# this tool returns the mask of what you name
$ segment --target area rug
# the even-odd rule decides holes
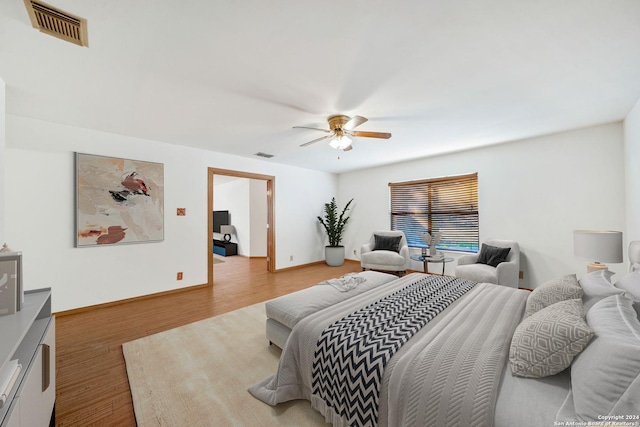
[[[257,400],[247,392],[248,387],[272,374],[276,371],[281,350],[269,345],[264,332],[265,314],[263,302],[242,309],[123,344],[123,349],[137,423],[140,427],[155,426],[326,426],[324,418],[311,407],[308,401],[298,400],[272,407]]]

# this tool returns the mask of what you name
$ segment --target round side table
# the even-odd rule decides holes
[[[423,263],[423,269],[424,273],[429,274],[428,267],[428,263],[442,263],[442,273],[439,275],[444,275],[445,268],[445,264],[449,262],[453,261],[453,258],[444,256],[436,257],[432,257],[428,255],[425,256],[421,255],[412,255],[410,258],[413,260],[418,261]]]

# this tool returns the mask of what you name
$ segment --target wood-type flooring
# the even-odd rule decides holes
[[[56,317],[56,426],[136,426],[135,418],[122,350],[123,343],[273,298],[308,287],[320,281],[361,270],[359,262],[347,261],[342,267],[330,267],[322,263],[271,273],[267,272],[265,258],[223,257],[224,263],[216,263],[214,269],[214,285],[100,307],[76,311]],[[54,293],[53,298],[61,297]]]

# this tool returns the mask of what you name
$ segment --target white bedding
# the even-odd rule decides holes
[[[265,304],[266,314],[268,318],[275,320],[290,328],[292,328],[302,319],[325,308],[373,289],[397,279],[397,276],[391,274],[372,271],[365,271],[356,274],[366,280],[353,288],[346,292],[340,291],[326,282],[322,282],[309,288],[274,299]]]
[[[282,354],[277,374],[251,387],[250,392],[260,399],[272,405],[294,399],[311,399],[310,375],[312,354],[316,346],[316,340],[323,330],[337,319],[345,316],[403,286],[416,274],[395,280],[385,286],[371,290],[356,298],[352,298],[311,314],[297,323]],[[527,292],[488,284],[480,284],[452,304],[433,321],[424,326],[414,337],[393,356],[384,373],[381,392],[379,425],[406,425],[402,409],[411,399],[403,395],[405,382],[401,380],[403,372],[408,372],[407,355],[420,350],[413,344],[417,342],[428,343],[440,334],[451,335],[456,330],[446,326],[464,319],[474,305],[474,301],[483,295],[489,299],[508,292],[515,301],[515,306],[510,309],[508,330],[501,332],[508,353],[508,342],[523,313]],[[570,387],[568,375],[560,375],[540,380],[515,378],[511,375],[504,358],[496,368],[498,372],[497,401],[491,415],[496,426],[511,425],[552,425],[557,411],[567,394]],[[503,308],[494,307],[486,313],[500,312]],[[422,393],[428,395],[429,390],[436,387],[426,386]],[[536,420],[535,424],[522,424],[523,420]],[[315,401],[314,406],[323,411],[319,404]]]
[[[331,282],[323,282],[305,289],[268,301],[265,305],[267,318],[266,329],[266,335],[268,340],[279,347],[283,348],[292,328],[302,319],[321,310],[384,285],[393,281],[399,277],[391,274],[373,271],[357,272],[358,277],[364,280],[346,291],[342,291],[331,285]]]

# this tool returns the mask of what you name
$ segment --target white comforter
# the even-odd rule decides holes
[[[425,326],[391,358],[385,369],[380,392],[379,425],[400,426],[417,425],[489,425],[493,423],[496,398],[513,331],[521,318],[528,292],[489,284],[479,284]],[[344,421],[320,400],[312,397],[310,384],[312,363],[318,337],[327,326],[362,307],[378,300],[423,276],[422,274],[411,274],[382,287],[309,316],[298,323],[292,332],[282,354],[278,371],[272,376],[248,389],[255,397],[271,405],[295,399],[306,399],[334,425],[343,425]]]

